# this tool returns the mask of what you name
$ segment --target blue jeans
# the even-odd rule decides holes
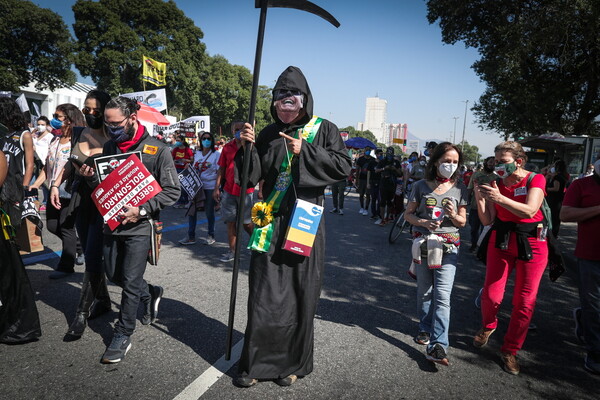
[[[205,198],[205,202],[204,206],[207,219],[208,223],[208,235],[214,237],[215,235],[214,226],[215,228],[215,202],[213,198],[213,193],[214,189],[204,189]],[[197,212],[194,212],[193,216],[189,216],[188,237],[190,239],[194,239],[197,221]]]
[[[430,335],[430,343],[427,350],[430,350],[436,343],[441,345],[446,350],[448,346],[448,336],[450,317],[450,299],[456,270],[456,266],[458,255],[458,248],[454,248],[451,253],[444,253],[441,268],[429,269],[425,255],[422,259],[422,264],[417,266],[416,270],[417,280],[417,311],[419,319],[419,332],[428,332]]]
[[[588,353],[593,353],[596,357],[600,357],[600,261],[578,259],[579,281],[579,292],[582,311],[582,325]]]

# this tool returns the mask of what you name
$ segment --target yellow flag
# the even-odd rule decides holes
[[[166,63],[161,63],[143,55],[143,69],[142,80],[153,84],[157,86],[166,86]]]

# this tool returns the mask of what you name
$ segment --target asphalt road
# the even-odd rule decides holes
[[[83,269],[63,280],[51,281],[47,276],[58,260],[52,252],[61,250],[58,239],[44,231],[45,253],[25,257],[28,271],[36,296],[43,334],[39,341],[23,345],[0,345],[0,398],[5,399],[172,399],[197,398],[198,388],[204,385],[202,399],[481,399],[551,398],[556,399],[597,399],[600,377],[589,374],[582,369],[584,349],[573,336],[572,308],[579,303],[571,269],[554,284],[544,275],[534,318],[537,330],[531,331],[520,354],[521,374],[513,377],[502,370],[498,354],[510,312],[512,288],[508,288],[500,317],[500,325],[487,347],[480,350],[472,347],[472,337],[479,327],[481,314],[472,302],[484,280],[484,267],[468,251],[468,231],[463,232],[463,240],[452,298],[449,367],[436,366],[425,359],[424,348],[411,340],[417,332],[415,283],[406,273],[410,260],[408,235],[404,235],[392,246],[387,241],[388,227],[375,226],[368,218],[359,214],[357,196],[353,192],[346,198],[345,216],[326,214],[327,240],[326,274],[315,325],[315,364],[313,373],[286,389],[266,381],[248,389],[237,388],[231,383],[238,367],[223,368],[232,264],[217,261],[225,250],[226,232],[223,223],[217,222],[216,243],[212,246],[198,244],[186,247],[176,244],[186,233],[185,211],[171,208],[163,213],[165,231],[160,266],[148,266],[146,277],[150,283],[163,286],[165,290],[157,322],[150,326],[138,325],[133,338],[133,347],[121,364],[101,365],[100,358],[111,337],[116,311],[91,322],[83,337],[75,342],[63,342],[63,336],[75,312]],[[248,251],[243,251],[235,328],[234,344],[242,340],[246,316]],[[563,226],[565,253],[572,252],[574,224]],[[115,311],[120,300],[120,289],[112,284],[109,288]],[[206,225],[200,224],[197,234],[206,235]],[[327,211],[332,207],[328,198]]]

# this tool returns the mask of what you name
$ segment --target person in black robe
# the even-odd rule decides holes
[[[322,206],[324,202],[324,190],[327,185],[346,178],[351,171],[351,161],[337,127],[329,121],[323,119],[311,143],[301,138],[298,133],[312,120],[313,100],[307,81],[299,68],[290,66],[280,76],[273,90],[271,113],[276,122],[268,126],[255,138],[252,126],[246,122],[241,138],[245,143],[254,142],[250,159],[249,188],[264,179],[263,195],[266,200],[277,184],[281,162],[286,158],[288,149],[292,154],[291,165],[292,183],[286,191],[278,211],[274,215],[271,245],[267,252],[252,251],[249,274],[248,320],[236,383],[240,386],[249,387],[261,380],[274,380],[278,385],[289,386],[299,377],[307,376],[313,368],[314,318],[323,280],[325,243],[324,216],[321,220],[310,256],[304,256],[281,249],[296,199],[301,199]],[[243,148],[236,155],[236,180],[242,171]]]

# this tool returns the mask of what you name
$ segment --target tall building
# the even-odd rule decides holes
[[[372,132],[376,138],[378,142],[384,143],[388,143],[388,137],[386,129],[387,107],[387,101],[378,97],[370,97],[366,99],[366,105],[365,118],[364,122],[360,122],[356,125],[358,130],[368,130]]]

